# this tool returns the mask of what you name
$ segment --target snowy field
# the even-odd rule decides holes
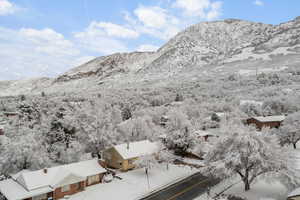
[[[197,172],[196,170],[189,167],[170,165],[168,171],[165,165],[163,165],[158,168],[154,168],[150,170],[149,175],[149,188],[148,183],[145,173],[144,169],[139,169],[123,173],[117,175],[123,179],[121,180],[114,179],[114,181],[110,183],[100,184],[88,187],[82,192],[74,195],[69,198],[71,200],[99,200],[99,196],[102,199],[114,199],[133,200],[143,196],[144,195],[150,193],[167,185],[189,176]]]

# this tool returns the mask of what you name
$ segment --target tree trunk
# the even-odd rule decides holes
[[[244,180],[245,190],[245,191],[249,191],[250,189],[250,184],[248,180]]]
[[[294,150],[295,149],[297,148],[296,143],[293,143]]]

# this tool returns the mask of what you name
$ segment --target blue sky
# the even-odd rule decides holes
[[[235,18],[271,24],[278,24],[292,19],[300,15],[300,0],[294,0],[175,0],[112,0],[108,1],[100,0],[0,0],[0,80],[17,79],[44,76],[52,77],[62,73],[97,56],[106,55],[117,52],[143,51],[154,50],[161,46],[177,33],[186,27],[195,23],[228,18]]]

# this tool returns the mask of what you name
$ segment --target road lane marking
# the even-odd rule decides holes
[[[168,190],[177,186],[185,182],[187,182],[192,179],[195,178],[193,177],[198,175],[195,174],[185,179],[174,184],[169,186],[169,187],[163,189],[151,195],[150,195],[144,199],[149,199],[150,197],[150,199],[158,195],[160,195],[161,192],[168,191]]]
[[[201,181],[187,188],[171,197],[166,200],[172,200],[181,195],[191,190],[197,186],[201,184],[209,181],[209,179],[205,179],[207,180]]]

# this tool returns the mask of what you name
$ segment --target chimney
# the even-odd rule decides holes
[[[46,175],[48,171],[47,168],[44,168],[43,171]]]

